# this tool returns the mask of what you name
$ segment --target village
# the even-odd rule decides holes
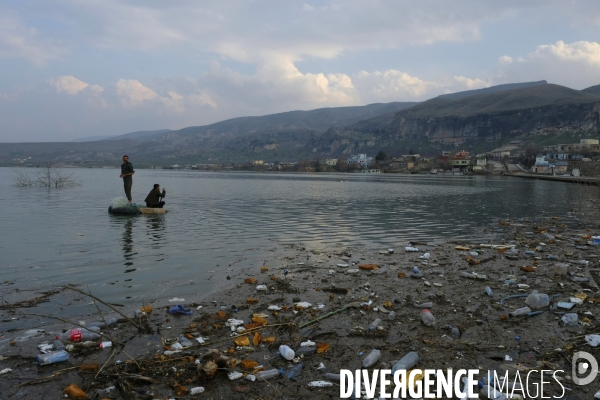
[[[466,150],[452,151],[443,151],[439,156],[422,156],[410,150],[408,154],[392,157],[381,151],[374,156],[364,153],[352,154],[345,158],[328,158],[312,160],[302,160],[289,162],[256,160],[245,163],[219,164],[189,164],[181,165],[175,164],[167,167],[153,166],[152,169],[227,170],[277,171],[290,172],[345,172],[371,174],[384,173],[403,173],[414,174],[418,173],[462,175],[467,174],[495,174],[522,173],[546,175],[561,175],[582,176],[584,171],[595,176],[596,165],[600,158],[600,140],[587,138],[576,143],[559,144],[540,147],[518,140],[512,141],[508,144],[485,153],[471,154]]]

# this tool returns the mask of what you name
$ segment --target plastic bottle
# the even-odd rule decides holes
[[[420,259],[423,259],[428,260],[430,257],[430,253],[424,253],[421,257],[420,255]]]
[[[491,288],[488,286],[486,286],[485,289],[485,293],[490,297],[494,297],[494,295]]]
[[[525,303],[532,309],[536,309],[543,308],[549,306],[550,300],[549,296],[547,294],[531,293],[526,299]]]
[[[461,271],[460,274],[461,277],[465,277],[471,279],[475,279],[476,277],[476,275],[472,273],[464,272],[466,271]]]
[[[289,361],[290,361],[295,357],[295,353],[293,349],[286,345],[281,345],[279,348],[279,352],[283,358]]]
[[[508,279],[510,280],[506,280],[502,283],[505,285],[512,285],[516,284],[516,281],[513,279]]]
[[[528,307],[522,307],[508,314],[510,318],[515,317],[525,315],[531,312],[531,309]]]
[[[535,252],[530,250],[528,250],[523,253],[526,255],[535,255]]]
[[[269,370],[256,372],[256,378],[265,380],[274,378],[280,375],[280,373],[281,373],[279,369],[273,369]]]
[[[112,326],[110,325],[116,324],[117,320],[116,318],[108,318],[110,319],[105,319],[105,323],[104,321],[94,321],[87,325],[89,327],[88,328],[96,326],[100,328],[103,328],[107,326]]]
[[[69,353],[64,350],[59,350],[61,351],[56,351],[44,354],[41,354],[36,357],[36,362],[40,365],[46,365],[69,360]]]
[[[139,309],[138,309],[134,311],[134,316],[137,318],[139,318],[147,315],[146,312],[142,311]]]
[[[561,321],[558,323],[562,326],[578,326],[578,314],[576,313],[567,313],[561,317]]]
[[[394,364],[391,374],[393,376],[396,371],[403,370],[407,371],[413,367],[417,364],[419,360],[419,355],[415,352],[410,352],[407,354]]]
[[[96,340],[100,338],[100,334],[94,333],[100,331],[100,328],[93,326],[95,327],[83,328],[74,328],[67,331],[62,334],[57,336],[56,338],[64,342],[79,342],[91,340]]]
[[[317,348],[315,347],[301,347],[301,348],[294,352],[296,357],[302,355],[311,355],[316,353],[317,352]]]
[[[413,303],[413,306],[417,308],[426,309],[433,307],[433,303],[431,302],[425,302],[427,303],[416,304],[418,303]]]
[[[368,329],[370,330],[374,330],[380,324],[382,320],[379,318],[377,318],[370,324]]]
[[[188,340],[185,336],[181,336],[179,339],[179,343],[181,344],[183,348],[185,348],[193,346],[193,343]]]
[[[302,372],[303,364],[301,363],[299,363],[284,374],[287,379],[292,379],[296,378],[300,376]]]
[[[435,325],[435,318],[432,314],[428,309],[423,309],[420,314],[422,321],[426,326],[430,327]]]
[[[380,359],[381,355],[381,354],[380,350],[374,349],[363,359],[363,368],[367,368],[372,366],[373,365]]]
[[[60,340],[56,339],[53,343],[55,351],[65,350],[65,346],[64,345]]]
[[[333,380],[335,381],[339,381],[341,379],[340,374],[330,373],[326,373],[325,375],[325,379]]]
[[[413,273],[418,274],[419,272],[419,270],[417,266],[413,266]]]
[[[396,316],[396,315],[395,311],[391,311],[388,315],[388,319],[390,320],[394,320]]]

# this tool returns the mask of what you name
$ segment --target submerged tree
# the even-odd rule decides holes
[[[43,166],[35,168],[31,173],[18,169],[13,170],[13,184],[18,187],[35,187],[58,188],[70,186],[78,186],[82,183],[76,178],[72,172],[66,172],[57,165],[51,162],[45,162]]]

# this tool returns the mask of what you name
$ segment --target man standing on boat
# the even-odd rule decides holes
[[[120,176],[123,180],[125,193],[129,203],[133,202],[132,201],[131,191],[132,185],[132,177],[135,172],[132,165],[129,161],[129,157],[127,155],[123,155],[123,163],[121,166],[121,172]]]
[[[148,195],[145,200],[147,207],[152,208],[163,208],[165,201],[161,201],[161,198],[164,198],[166,195],[166,189],[163,189],[161,193],[159,184],[154,184],[153,188]]]

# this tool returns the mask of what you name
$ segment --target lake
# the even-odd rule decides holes
[[[285,244],[303,244],[308,250],[348,246],[363,246],[371,248],[402,248],[410,240],[432,241],[440,239],[481,237],[482,228],[502,217],[564,216],[568,212],[567,201],[578,185],[504,177],[474,177],[443,175],[349,174],[220,173],[168,170],[138,170],[134,176],[133,201],[141,203],[155,182],[167,189],[166,203],[170,213],[159,216],[111,216],[106,211],[113,198],[124,196],[118,169],[70,169],[84,184],[80,186],[60,189],[18,188],[12,186],[12,168],[0,168],[0,187],[2,239],[0,243],[0,282],[14,281],[12,288],[29,286],[53,288],[70,282],[86,286],[103,299],[126,305],[140,304],[141,299],[171,297],[213,290],[214,277],[223,277],[228,266],[232,268],[262,264],[266,251]]]

